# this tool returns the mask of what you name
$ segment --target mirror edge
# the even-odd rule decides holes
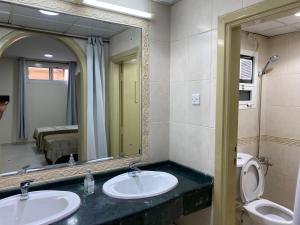
[[[150,105],[150,85],[149,62],[149,23],[147,20],[125,15],[85,6],[59,0],[46,1],[34,0],[4,0],[3,2],[34,8],[43,9],[54,11],[61,13],[89,18],[108,22],[115,23],[141,28],[142,32],[142,57],[141,64],[142,72],[141,76],[142,80],[142,135],[142,155],[123,158],[111,159],[104,161],[100,161],[59,168],[44,169],[32,171],[32,172],[21,175],[16,174],[7,176],[0,177],[0,192],[18,187],[22,180],[31,179],[35,180],[37,185],[39,184],[62,180],[83,176],[88,168],[94,173],[104,172],[127,167],[130,162],[137,161],[142,161],[147,162],[149,159],[149,147],[150,119],[149,115]],[[83,145],[86,146],[86,138],[84,138]],[[87,119],[85,113],[84,122]],[[86,133],[82,135],[85,137]]]

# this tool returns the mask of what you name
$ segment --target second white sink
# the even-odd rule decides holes
[[[129,176],[128,173],[121,174],[107,181],[103,186],[103,192],[111,197],[122,199],[137,199],[151,197],[159,195],[167,192],[175,188],[178,183],[178,181],[176,177],[170,174],[165,172],[151,171],[142,171],[134,177]]]
[[[34,192],[30,192],[28,200],[20,201],[20,195],[17,195],[0,200],[0,225],[45,225],[53,223],[62,219],[70,215],[77,210],[80,206],[81,201],[78,195],[72,192],[60,191],[38,191]]]

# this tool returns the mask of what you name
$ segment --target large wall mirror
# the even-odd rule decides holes
[[[142,154],[142,54],[142,28],[97,20],[89,18],[50,11],[2,2],[0,6],[0,106],[1,113],[0,126],[0,174],[4,175],[22,173],[29,169],[58,167],[111,158],[134,156]]]

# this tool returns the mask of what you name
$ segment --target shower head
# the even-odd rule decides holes
[[[274,55],[270,57],[270,58],[263,69],[261,75],[267,74],[266,73],[266,71],[268,67],[271,63],[274,63],[280,59],[281,58],[277,55]]]
[[[269,61],[271,61],[273,63],[280,59],[281,58],[277,55],[274,55],[270,57]]]

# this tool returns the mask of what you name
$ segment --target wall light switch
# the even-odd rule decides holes
[[[196,93],[194,94],[192,94],[192,105],[200,105],[200,94]]]

